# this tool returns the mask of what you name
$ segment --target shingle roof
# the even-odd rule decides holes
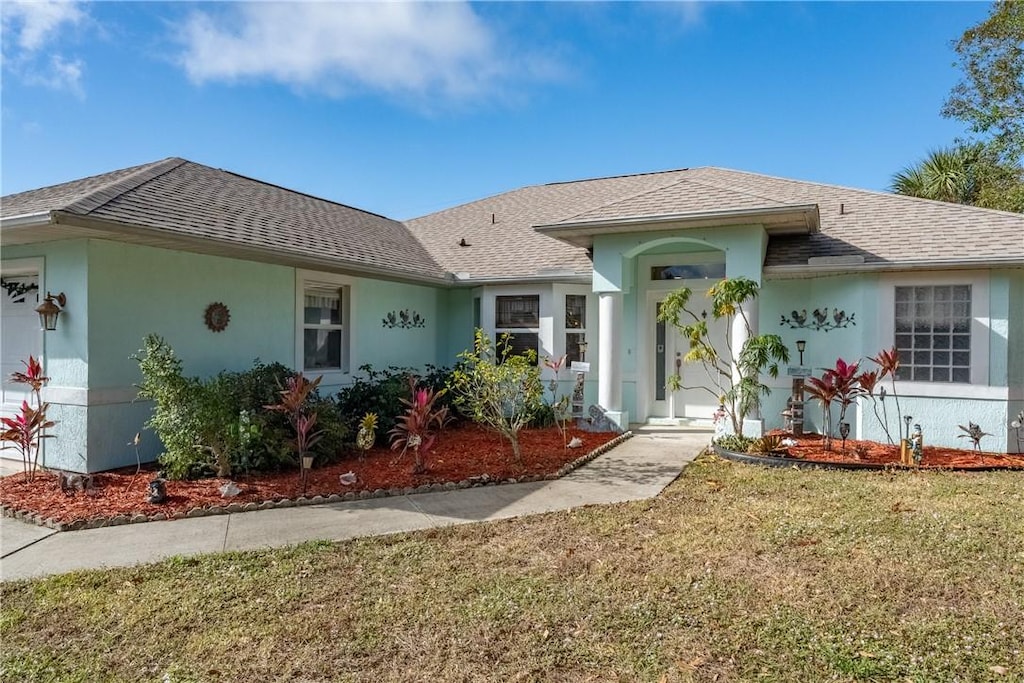
[[[686,171],[664,172],[530,186],[458,206],[406,222],[414,234],[442,266],[453,272],[466,272],[475,277],[496,277],[511,278],[529,276],[560,269],[589,274],[592,264],[584,250],[535,232],[532,226],[560,221],[610,203],[624,200],[675,184]],[[470,246],[459,246],[463,238]]]
[[[403,224],[395,220],[182,159],[171,159],[2,198],[3,217],[51,211],[159,231],[171,237],[200,238],[298,256],[311,256],[345,265],[432,278],[444,278],[444,272]]]
[[[523,276],[564,264],[580,269],[590,269],[583,250],[531,230],[538,225],[614,222],[625,219],[701,212],[814,205],[819,206],[820,230],[807,235],[771,236],[765,266],[805,266],[812,257],[862,256],[866,264],[914,264],[959,261],[1024,262],[1024,215],[882,193],[710,167],[528,187],[409,221],[409,225],[443,267],[480,276]],[[470,249],[456,246],[463,236],[473,245]],[[496,214],[496,224],[490,225],[491,213]]]

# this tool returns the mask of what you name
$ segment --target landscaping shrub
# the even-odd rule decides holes
[[[511,354],[509,338],[506,333],[495,346],[481,329],[476,329],[474,348],[459,354],[460,364],[452,373],[450,387],[454,404],[475,421],[492,429],[507,439],[512,446],[514,462],[522,463],[518,434],[543,407],[543,388],[539,369],[535,364],[536,354],[531,351],[524,355]]]
[[[161,337],[149,334],[144,341],[144,349],[132,357],[139,362],[144,381],[139,386],[139,398],[155,401],[153,412],[145,426],[154,430],[166,449],[158,459],[169,478],[192,478],[214,475],[226,477],[238,472],[274,470],[294,465],[295,461],[289,443],[292,436],[287,417],[264,407],[278,402],[280,389],[297,373],[279,363],[264,364],[257,359],[250,370],[239,372],[222,372],[208,379],[183,376],[181,360]],[[322,461],[336,456],[348,431],[333,400],[313,394],[309,399],[309,410],[316,412],[324,436],[312,451]]]
[[[370,412],[378,416],[378,428],[376,432],[376,444],[386,446],[388,439],[387,434],[393,430],[406,407],[402,401],[409,396],[408,378],[412,376],[417,378],[416,386],[438,393],[445,388],[452,373],[451,368],[426,365],[424,374],[407,367],[390,366],[384,370],[375,370],[368,364],[358,368],[366,377],[357,377],[352,385],[342,388],[337,395],[337,406],[343,418],[348,436],[357,434],[363,417]],[[437,408],[447,407],[452,414],[451,397],[444,393],[437,400]]]

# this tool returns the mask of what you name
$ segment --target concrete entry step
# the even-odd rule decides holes
[[[669,435],[675,433],[681,434],[690,433],[706,433],[711,435],[714,431],[712,420],[680,418],[651,418],[645,423],[631,424],[630,429],[636,434],[652,434]]]

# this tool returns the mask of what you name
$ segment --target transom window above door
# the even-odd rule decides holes
[[[725,262],[721,263],[707,263],[676,265],[660,265],[651,267],[651,280],[711,279],[721,279],[725,277],[726,271]]]

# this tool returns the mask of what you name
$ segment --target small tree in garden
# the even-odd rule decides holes
[[[830,373],[826,372],[821,378],[808,377],[805,386],[805,391],[821,403],[823,412],[823,428],[824,450],[832,450],[832,433],[831,406],[838,394],[834,379]]]
[[[727,323],[726,337],[721,343],[728,352],[720,356],[710,336],[706,317],[689,308],[692,289],[684,287],[669,294],[662,305],[658,320],[671,323],[688,340],[689,350],[683,361],[701,364],[712,386],[684,387],[678,374],[669,377],[668,386],[674,390],[682,388],[698,388],[708,392],[720,403],[731,420],[734,433],[741,436],[744,419],[759,408],[762,396],[770,394],[770,388],[761,381],[761,374],[766,373],[773,378],[778,377],[779,363],[789,362],[789,353],[780,336],[773,334],[754,335],[743,306],[746,302],[754,300],[760,291],[758,285],[746,277],[724,279],[712,286],[707,294],[712,303],[711,316],[716,320],[724,319]],[[732,348],[732,330],[735,325],[743,325],[747,333],[746,341],[740,349]],[[738,377],[734,378],[733,372],[734,366],[738,371]]]
[[[825,449],[831,450],[833,437],[831,417],[831,405],[833,401],[838,401],[841,407],[838,423],[844,425],[847,408],[854,403],[857,397],[867,393],[861,383],[864,375],[858,375],[859,363],[848,364],[839,357],[834,368],[826,369],[821,379],[812,377],[807,380],[806,391],[822,403],[823,409]],[[874,372],[868,382],[874,382]]]
[[[559,386],[559,376],[561,369],[566,365],[567,355],[563,355],[557,359],[548,358],[544,360],[544,366],[552,371],[552,378],[547,386],[551,394],[551,400],[549,406],[560,434],[563,438],[563,448],[567,441],[567,433],[565,421],[569,417],[567,413],[570,403],[570,397],[564,394],[559,398],[557,394]]]
[[[432,448],[439,434],[451,419],[446,406],[434,408],[435,401],[445,393],[444,389],[438,392],[425,388],[417,388],[417,379],[411,375],[408,379],[411,399],[400,399],[406,407],[404,412],[396,417],[395,427],[389,432],[392,450],[402,449],[402,456],[411,447],[413,451],[414,459],[413,473],[417,474],[425,472],[424,459]]]
[[[876,371],[864,371],[860,376],[859,381],[863,394],[869,397],[871,401],[874,414],[886,435],[887,439],[890,444],[894,444],[885,419],[879,413],[879,403],[882,403],[884,415],[884,401],[879,401],[876,397],[875,392],[879,378],[879,373]],[[878,387],[880,396],[884,399],[885,393],[884,387]]]
[[[310,381],[301,372],[286,379],[284,387],[279,392],[281,398],[279,403],[264,406],[267,410],[283,413],[287,418],[294,432],[294,437],[290,443],[299,458],[299,464],[302,469],[302,459],[324,435],[322,430],[315,430],[318,417],[317,412],[308,408],[308,402],[322,380],[322,376]]]
[[[530,420],[542,403],[543,388],[539,370],[534,363],[536,355],[512,354],[508,335],[503,335],[495,347],[481,329],[476,329],[474,348],[459,354],[460,364],[452,374],[449,385],[454,397],[454,404],[471,419],[492,429],[508,439],[512,447],[514,462],[522,464],[521,450],[518,439],[519,432]]]
[[[898,423],[902,416],[896,389],[897,372],[900,364],[898,351],[895,346],[890,349],[880,351],[877,356],[869,359],[879,366],[878,382],[882,380],[887,376],[891,377],[892,393],[896,407]],[[892,438],[888,426],[887,413],[884,405],[885,393],[884,386],[879,392],[883,407],[883,417],[882,426],[890,443],[895,443]]]
[[[46,415],[49,405],[41,401],[41,391],[50,378],[44,375],[41,364],[31,355],[28,361],[23,361],[27,371],[11,373],[10,382],[28,385],[31,389],[34,407],[27,401],[22,402],[21,411],[14,416],[0,418],[4,427],[0,435],[0,442],[8,443],[3,448],[17,448],[21,454],[24,474],[27,481],[32,481],[36,472],[43,439],[54,437],[45,431],[54,426],[55,422],[48,419]]]

